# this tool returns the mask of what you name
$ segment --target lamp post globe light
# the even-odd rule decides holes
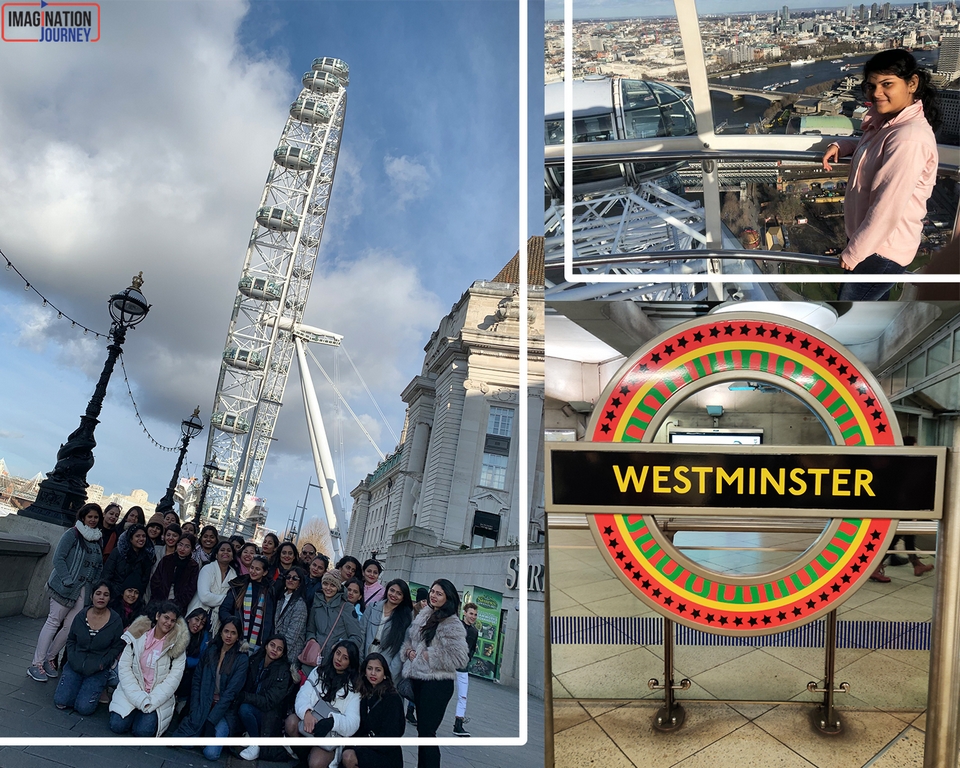
[[[93,394],[77,428],[59,448],[55,467],[40,484],[36,501],[28,507],[20,511],[19,515],[69,527],[74,524],[79,507],[86,502],[87,474],[94,464],[93,450],[96,445],[94,434],[110,377],[125,340],[127,330],[142,322],[150,308],[140,290],[143,281],[141,272],[132,279],[131,287],[109,297],[108,308],[113,321],[109,334],[108,355]]]
[[[201,432],[204,426],[199,417],[199,406],[197,406],[190,419],[181,421],[182,440],[177,463],[172,477],[165,494],[156,507],[156,511],[161,514],[165,514],[173,509],[175,489],[190,440]]]
[[[210,462],[204,465],[204,477],[197,507],[194,518],[194,522],[199,532],[201,525],[201,519],[208,487],[211,478],[215,473],[220,472],[220,468],[216,462],[216,457],[213,457]]]

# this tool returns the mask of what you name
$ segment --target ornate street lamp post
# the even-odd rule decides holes
[[[173,509],[175,488],[177,484],[184,459],[190,440],[201,432],[204,426],[199,417],[199,406],[197,406],[190,419],[181,421],[181,432],[183,436],[176,466],[172,477],[165,494],[156,507],[156,511],[161,514],[165,514]]]
[[[204,465],[204,478],[195,515],[194,522],[199,532],[201,525],[201,518],[205,501],[206,494],[211,477],[216,473],[220,471],[220,467],[216,463],[215,456],[210,462]]]
[[[87,474],[94,464],[93,450],[96,445],[94,434],[109,380],[125,339],[126,331],[145,319],[150,307],[140,290],[143,280],[141,271],[126,290],[110,297],[108,301],[109,312],[113,321],[109,334],[108,355],[94,392],[78,427],[59,448],[55,468],[39,486],[37,501],[17,514],[70,527],[75,523],[77,510],[86,502]]]

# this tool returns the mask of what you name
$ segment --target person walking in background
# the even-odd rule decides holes
[[[85,604],[85,598],[93,584],[100,580],[103,564],[102,553],[100,548],[102,511],[98,504],[85,504],[78,510],[76,524],[62,535],[54,553],[52,570],[46,585],[50,598],[49,613],[39,635],[32,663],[26,673],[35,681],[44,682],[49,678],[59,676],[54,661],[65,644],[74,620]]]
[[[927,202],[932,193],[938,165],[938,153],[934,132],[939,116],[930,73],[919,66],[911,53],[901,48],[879,52],[864,64],[863,92],[871,105],[862,123],[863,133],[859,139],[842,139],[829,145],[822,158],[824,170],[832,170],[831,163],[845,156],[852,155],[844,202],[845,225],[848,242],[840,255],[841,267],[856,274],[896,275],[904,273],[915,257],[920,243]],[[876,283],[844,283],[837,298],[841,301],[869,301],[886,299],[892,287],[890,282]]]
[[[469,602],[464,605],[462,622],[465,628],[468,651],[466,664],[461,668],[457,670],[457,687],[458,697],[453,731],[455,735],[465,737],[470,735],[464,727],[468,693],[469,679],[468,666],[476,651],[479,635],[478,631],[475,626],[478,616],[478,607],[475,603]]]

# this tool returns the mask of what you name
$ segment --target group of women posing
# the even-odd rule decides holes
[[[188,737],[273,736],[284,730],[289,736],[402,736],[405,728],[403,700],[396,686],[401,680],[418,709],[418,736],[435,736],[452,693],[456,670],[468,662],[464,627],[458,619],[459,597],[453,584],[441,578],[430,588],[428,605],[415,616],[409,588],[402,579],[379,584],[380,563],[345,557],[331,570],[321,554],[304,563],[293,543],[264,540],[264,556],[243,541],[210,542],[205,529],[198,544],[172,519],[154,540],[134,511],[119,521],[119,507],[88,504],[79,510],[75,526],[63,535],[54,554],[54,566],[48,584],[50,607],[28,675],[39,681],[60,677],[54,696],[55,706],[90,716],[110,685],[115,687],[109,705],[111,731],[142,736],[162,735],[183,710],[173,735]],[[347,768],[403,768],[400,747],[354,747],[346,748],[302,747],[301,762],[314,768],[341,764]],[[420,767],[439,766],[439,748],[420,747]],[[254,745],[239,753],[244,759],[255,760],[261,751]],[[221,747],[212,744],[203,750],[207,759],[218,759]],[[59,666],[53,662],[65,645],[67,661]],[[149,589],[154,597],[146,609],[142,596]]]

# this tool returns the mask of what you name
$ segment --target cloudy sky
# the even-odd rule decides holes
[[[101,41],[94,44],[0,44],[0,247],[46,297],[84,325],[105,332],[110,324],[105,301],[142,269],[145,295],[153,307],[147,319],[128,335],[124,356],[133,391],[147,426],[160,444],[175,445],[180,423],[199,404],[203,421],[208,423],[233,299],[254,215],[290,103],[300,91],[300,76],[317,56],[336,56],[350,63],[348,105],[338,170],[305,322],[343,334],[345,347],[399,435],[404,413],[398,392],[420,371],[424,343],[471,281],[492,278],[518,247],[518,5],[513,1],[409,2],[218,2],[103,2]],[[0,348],[3,352],[5,408],[0,427],[0,455],[14,474],[51,471],[58,446],[78,424],[106,355],[104,340],[85,336],[27,291],[13,272],[0,272]],[[159,500],[172,473],[176,455],[157,450],[140,430],[118,366],[97,431],[96,464],[87,479],[115,493],[142,487]],[[259,493],[270,506],[269,526],[281,530],[314,476],[297,377],[293,373]],[[340,489],[344,497],[377,464],[377,454],[345,413]],[[385,453],[396,446],[344,358],[340,388]],[[314,369],[331,445],[340,454],[331,392]],[[193,443],[186,460],[194,472],[203,463],[206,432]],[[314,352],[332,375],[335,365],[332,351]],[[319,496],[313,491],[308,517],[320,513]]]

